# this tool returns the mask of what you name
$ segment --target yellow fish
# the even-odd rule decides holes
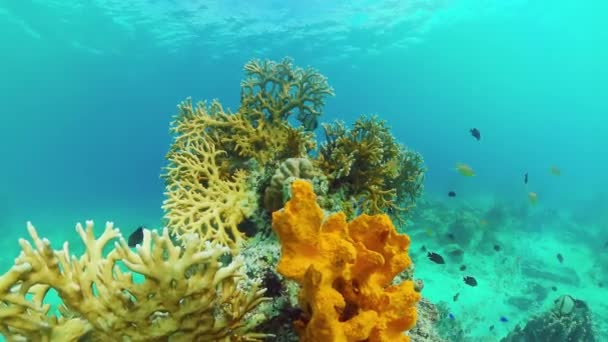
[[[529,200],[532,205],[534,205],[536,204],[538,200],[538,196],[537,193],[533,192],[529,192],[528,195]]]
[[[484,219],[480,219],[479,223],[481,226],[485,226],[488,225],[488,221]]]
[[[555,176],[559,176],[561,175],[561,171],[557,166],[553,165],[550,170],[551,174],[553,174]]]
[[[429,228],[426,228],[426,232],[430,238],[431,237],[433,236],[433,230]]]
[[[456,169],[460,174],[464,176],[469,177],[475,176],[475,172],[474,171],[469,165],[462,163],[457,163],[456,165]]]

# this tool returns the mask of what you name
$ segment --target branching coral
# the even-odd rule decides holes
[[[258,283],[247,285],[242,272],[243,259],[236,256],[228,266],[221,263],[220,258],[231,251],[226,247],[208,242],[203,243],[195,234],[183,236],[181,245],[174,245],[166,228],[161,235],[145,230],[143,242],[135,252],[131,250],[112,223],[107,223],[103,234],[96,240],[93,230],[93,223],[88,221],[85,229],[79,224],[76,229],[87,249],[81,257],[72,256],[66,242],[61,250],[52,250],[49,240],[40,238],[32,225],[27,224],[34,246],[24,239],[20,240],[22,252],[11,269],[0,277],[0,332],[12,341],[80,341],[84,338],[94,341],[258,341],[265,335],[248,332],[257,322],[255,317],[248,317],[252,309],[264,299]],[[51,289],[55,290],[62,301],[57,316],[50,315],[51,306],[44,301]],[[104,257],[103,251],[115,238],[114,248]],[[134,273],[144,277],[143,281],[134,281]]]
[[[302,286],[300,304],[309,317],[308,321],[301,322],[300,330],[301,341],[363,341],[377,342],[410,341],[403,333],[414,326],[416,319],[415,305],[421,296],[414,290],[414,282],[408,280],[396,285],[391,284],[395,276],[411,265],[407,252],[409,245],[409,237],[397,233],[388,216],[384,215],[369,216],[363,215],[348,223],[343,213],[334,214],[324,219],[322,211],[318,205],[310,183],[303,180],[297,180],[292,183],[292,199],[286,203],[284,210],[273,212],[273,228],[280,238],[282,250],[278,270],[284,276],[297,281]]]
[[[236,248],[243,240],[243,234],[238,230],[238,226],[243,220],[254,212],[257,200],[254,192],[248,190],[246,186],[247,173],[242,170],[237,170],[231,175],[226,174],[222,175],[220,164],[224,152],[216,150],[213,144],[202,134],[195,138],[181,138],[176,140],[167,156],[169,163],[165,176],[166,184],[166,199],[163,204],[163,208],[166,212],[167,226],[179,234],[197,232],[203,240],[212,240]]]
[[[374,116],[370,118],[362,116],[355,123],[353,128],[349,130],[341,122],[323,125],[326,140],[321,146],[317,165],[327,175],[330,182],[330,191],[343,192],[347,200],[352,197],[356,201],[347,201],[344,205],[353,205],[353,202],[357,203],[363,213],[373,214],[385,212],[402,211],[421,194],[424,170],[422,157],[417,153],[407,150],[401,145],[397,143],[385,121],[380,120]],[[350,212],[349,207],[344,209]]]
[[[178,135],[198,135],[204,132],[217,148],[226,152],[226,157],[233,164],[253,158],[261,165],[292,157],[303,157],[316,146],[313,135],[308,131],[316,127],[318,118],[324,105],[324,97],[333,95],[333,90],[329,86],[325,77],[312,68],[303,69],[294,67],[290,59],[285,58],[282,62],[252,60],[245,65],[245,78],[241,84],[241,103],[237,113],[227,113],[218,101],[214,101],[209,105],[203,102],[193,106],[191,101],[187,100],[179,105],[179,110],[172,132]],[[287,121],[294,112],[303,126],[294,127]]]
[[[227,113],[218,101],[199,103],[195,106],[189,98],[178,106],[178,113],[170,127],[175,139],[167,156],[168,164],[164,177],[166,184],[166,200],[163,207],[166,212],[169,228],[180,234],[184,232],[198,232],[203,238],[221,242],[235,248],[244,240],[237,226],[253,214],[262,197],[258,195],[258,185],[246,180],[252,174],[268,168],[271,173],[284,159],[304,157],[317,146],[313,134],[307,131],[321,113],[325,96],[332,95],[332,89],[328,86],[326,78],[313,69],[294,68],[289,58],[279,62],[253,60],[245,65],[246,76],[241,85],[241,106],[236,113]],[[294,112],[298,112],[298,118],[304,126],[294,127],[287,121]]]
[[[318,125],[317,121],[322,112],[325,96],[333,95],[333,90],[329,86],[325,77],[312,68],[303,69],[299,68],[294,68],[290,59],[286,58],[281,62],[253,60],[245,65],[247,76],[241,83],[241,106],[245,111],[253,113],[258,117],[263,117],[271,123],[285,122],[294,110],[298,111],[297,118],[307,130],[314,130]]]

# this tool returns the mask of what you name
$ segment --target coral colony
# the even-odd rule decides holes
[[[227,112],[218,101],[194,103],[190,100],[181,103],[170,129],[175,138],[166,157],[167,163],[162,175],[166,185],[165,226],[160,232],[142,229],[140,243],[132,249],[111,222],[97,238],[92,221],[75,228],[86,248],[82,255],[74,256],[66,242],[61,250],[53,250],[49,241],[39,237],[33,225],[27,226],[32,242],[20,239],[22,251],[12,268],[0,278],[0,332],[11,341],[260,341],[272,336],[277,341],[291,333],[302,341],[410,341],[407,332],[417,321],[416,304],[421,297],[411,278],[413,266],[408,254],[409,237],[396,231],[392,219],[401,222],[422,191],[423,157],[397,143],[386,123],[373,116],[361,116],[351,128],[342,122],[322,124],[323,136],[318,144],[315,132],[327,97],[334,94],[325,77],[315,70],[294,67],[288,58],[280,62],[253,60],[245,65],[245,78],[241,84],[241,101],[237,112]],[[47,294],[56,293],[59,303],[49,303]]]

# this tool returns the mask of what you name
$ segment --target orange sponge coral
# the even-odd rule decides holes
[[[362,215],[347,224],[344,213],[333,214],[324,220],[323,213],[317,203],[311,184],[303,180],[296,180],[292,185],[292,197],[283,210],[274,212],[272,226],[282,242],[282,252],[277,271],[285,276],[298,282],[302,287],[300,303],[309,320],[300,324],[301,341],[331,341],[340,342],[366,340],[370,342],[391,341],[410,341],[404,333],[415,325],[416,317],[415,304],[420,298],[412,281],[405,281],[398,285],[391,285],[393,278],[412,264],[407,253],[410,241],[408,235],[398,234],[387,215]]]

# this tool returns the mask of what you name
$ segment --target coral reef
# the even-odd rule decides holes
[[[243,258],[236,255],[228,265],[221,264],[220,258],[230,252],[229,248],[208,241],[204,242],[195,234],[183,235],[181,245],[174,245],[166,228],[161,235],[145,229],[143,242],[134,252],[129,248],[118,230],[109,222],[100,237],[95,239],[92,222],[88,221],[85,229],[79,224],[76,228],[87,250],[79,258],[71,254],[66,242],[61,250],[53,250],[48,239],[41,239],[32,225],[27,225],[34,245],[23,239],[19,240],[23,251],[11,269],[0,277],[0,332],[11,341],[80,341],[84,339],[94,341],[206,341],[261,340],[265,335],[249,331],[264,318],[252,315],[252,309],[264,300],[264,290],[260,290],[258,282],[248,282],[242,272]],[[45,299],[51,290],[55,290],[62,302],[55,317]],[[114,246],[104,258],[103,252],[116,238]],[[141,281],[134,281],[136,276],[144,277]]]
[[[407,254],[409,239],[406,235],[397,233],[387,215],[362,215],[347,224],[344,213],[333,214],[324,219],[322,209],[318,206],[311,183],[303,180],[295,180],[292,185],[292,199],[286,203],[284,210],[273,212],[273,228],[281,240],[282,252],[277,269],[282,275],[301,284],[300,303],[306,317],[300,324],[301,341],[410,341],[404,332],[414,326],[416,319],[415,304],[421,296],[414,289],[414,283],[410,280],[391,286],[392,279],[412,264]]]
[[[344,123],[324,124],[325,142],[321,145],[316,163],[328,179],[330,192],[340,193],[344,200],[342,209],[351,217],[356,214],[356,210],[367,214],[390,213],[404,211],[421,194],[424,171],[422,155],[406,149],[396,141],[385,121],[379,119],[375,116],[368,118],[362,115],[354,124],[352,129],[347,129]]]
[[[533,317],[527,322],[523,328],[519,325],[506,337],[500,340],[502,342],[568,342],[572,341],[581,342],[593,342],[597,341],[594,333],[592,324],[591,313],[586,303],[567,295],[565,295],[555,300],[554,305],[549,311]]]
[[[171,133],[176,137],[167,157],[169,163],[163,176],[166,183],[166,200],[163,207],[166,212],[167,226],[178,234],[195,231],[203,236],[228,245],[234,249],[239,249],[244,237],[238,226],[249,220],[259,229],[264,230],[268,225],[268,212],[280,209],[288,197],[287,190],[294,178],[312,179],[321,204],[327,211],[344,211],[350,219],[360,212],[369,214],[388,213],[400,220],[399,212],[405,211],[421,193],[424,170],[422,157],[398,144],[384,121],[363,116],[356,121],[352,130],[347,130],[343,124],[324,125],[326,141],[315,156],[316,141],[312,131],[316,128],[327,96],[334,94],[325,77],[312,68],[295,68],[289,58],[279,62],[253,60],[245,65],[245,77],[241,84],[240,106],[235,113],[227,112],[218,101],[193,103],[189,98],[178,106],[178,113],[171,126]],[[289,122],[293,116],[301,124],[296,127]]]
[[[76,228],[87,250],[79,258],[71,255],[66,242],[62,250],[53,250],[48,240],[39,238],[33,226],[28,227],[35,246],[21,239],[22,252],[8,272],[0,277],[0,332],[12,340],[61,341],[256,341],[278,331],[277,341],[295,339],[292,322],[298,322],[301,341],[408,341],[404,332],[414,326],[422,282],[413,283],[413,266],[408,255],[409,236],[397,234],[389,215],[399,221],[421,193],[424,170],[422,157],[398,144],[384,121],[363,116],[349,130],[341,123],[324,126],[326,141],[318,148],[314,130],[318,127],[326,97],[334,94],[325,77],[312,68],[298,68],[287,58],[280,62],[254,60],[245,64],[245,77],[241,84],[240,104],[235,113],[224,109],[218,100],[194,104],[189,98],[180,104],[169,129],[174,139],[167,154],[162,176],[165,182],[165,227],[161,234],[145,230],[143,243],[133,251],[110,222],[101,236],[95,239],[92,221]],[[282,255],[279,263],[279,243],[270,228],[270,213],[273,213],[273,225],[282,242]],[[57,307],[47,304],[49,295],[56,293],[62,303]],[[265,302],[263,286],[274,300]],[[323,210],[335,213],[323,221]]]

